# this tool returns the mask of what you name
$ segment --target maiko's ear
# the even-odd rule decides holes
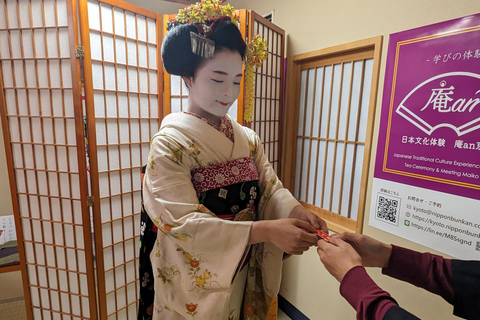
[[[189,89],[191,88],[192,80],[193,77],[182,76],[182,78],[184,81],[186,85]]]

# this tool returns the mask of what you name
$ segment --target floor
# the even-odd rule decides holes
[[[292,319],[280,310],[278,310],[278,315],[277,320],[290,320]]]
[[[23,298],[20,299],[15,299],[6,301],[2,301],[2,303],[0,303],[0,320],[27,320],[25,305]]]
[[[0,320],[23,320],[27,319],[26,316],[24,300],[17,300],[9,301],[5,303],[0,303]],[[278,316],[277,320],[290,320],[292,319],[280,310],[278,310]]]

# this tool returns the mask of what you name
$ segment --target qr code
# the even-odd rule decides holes
[[[376,212],[376,218],[385,222],[393,224],[398,225],[398,220],[400,205],[400,199],[379,194],[378,193]]]
[[[476,250],[479,251],[480,251],[480,241],[477,241],[476,244]]]

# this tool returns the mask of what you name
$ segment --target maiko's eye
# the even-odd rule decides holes
[[[240,85],[240,82],[234,82],[234,85]]]
[[[223,83],[223,81],[222,80],[210,79],[213,81],[217,83]]]

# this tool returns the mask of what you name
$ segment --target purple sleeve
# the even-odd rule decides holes
[[[389,266],[382,269],[382,273],[392,277],[409,283],[422,288],[428,291],[441,296],[450,303],[453,303],[452,271],[451,260],[429,253],[421,253],[411,250],[393,245],[391,259],[390,257]]]
[[[340,293],[357,312],[357,319],[360,320],[368,319],[381,320],[389,308],[398,305],[394,299],[388,293],[377,286],[367,273],[364,267],[360,266],[356,266],[348,271],[342,280],[340,287]]]

